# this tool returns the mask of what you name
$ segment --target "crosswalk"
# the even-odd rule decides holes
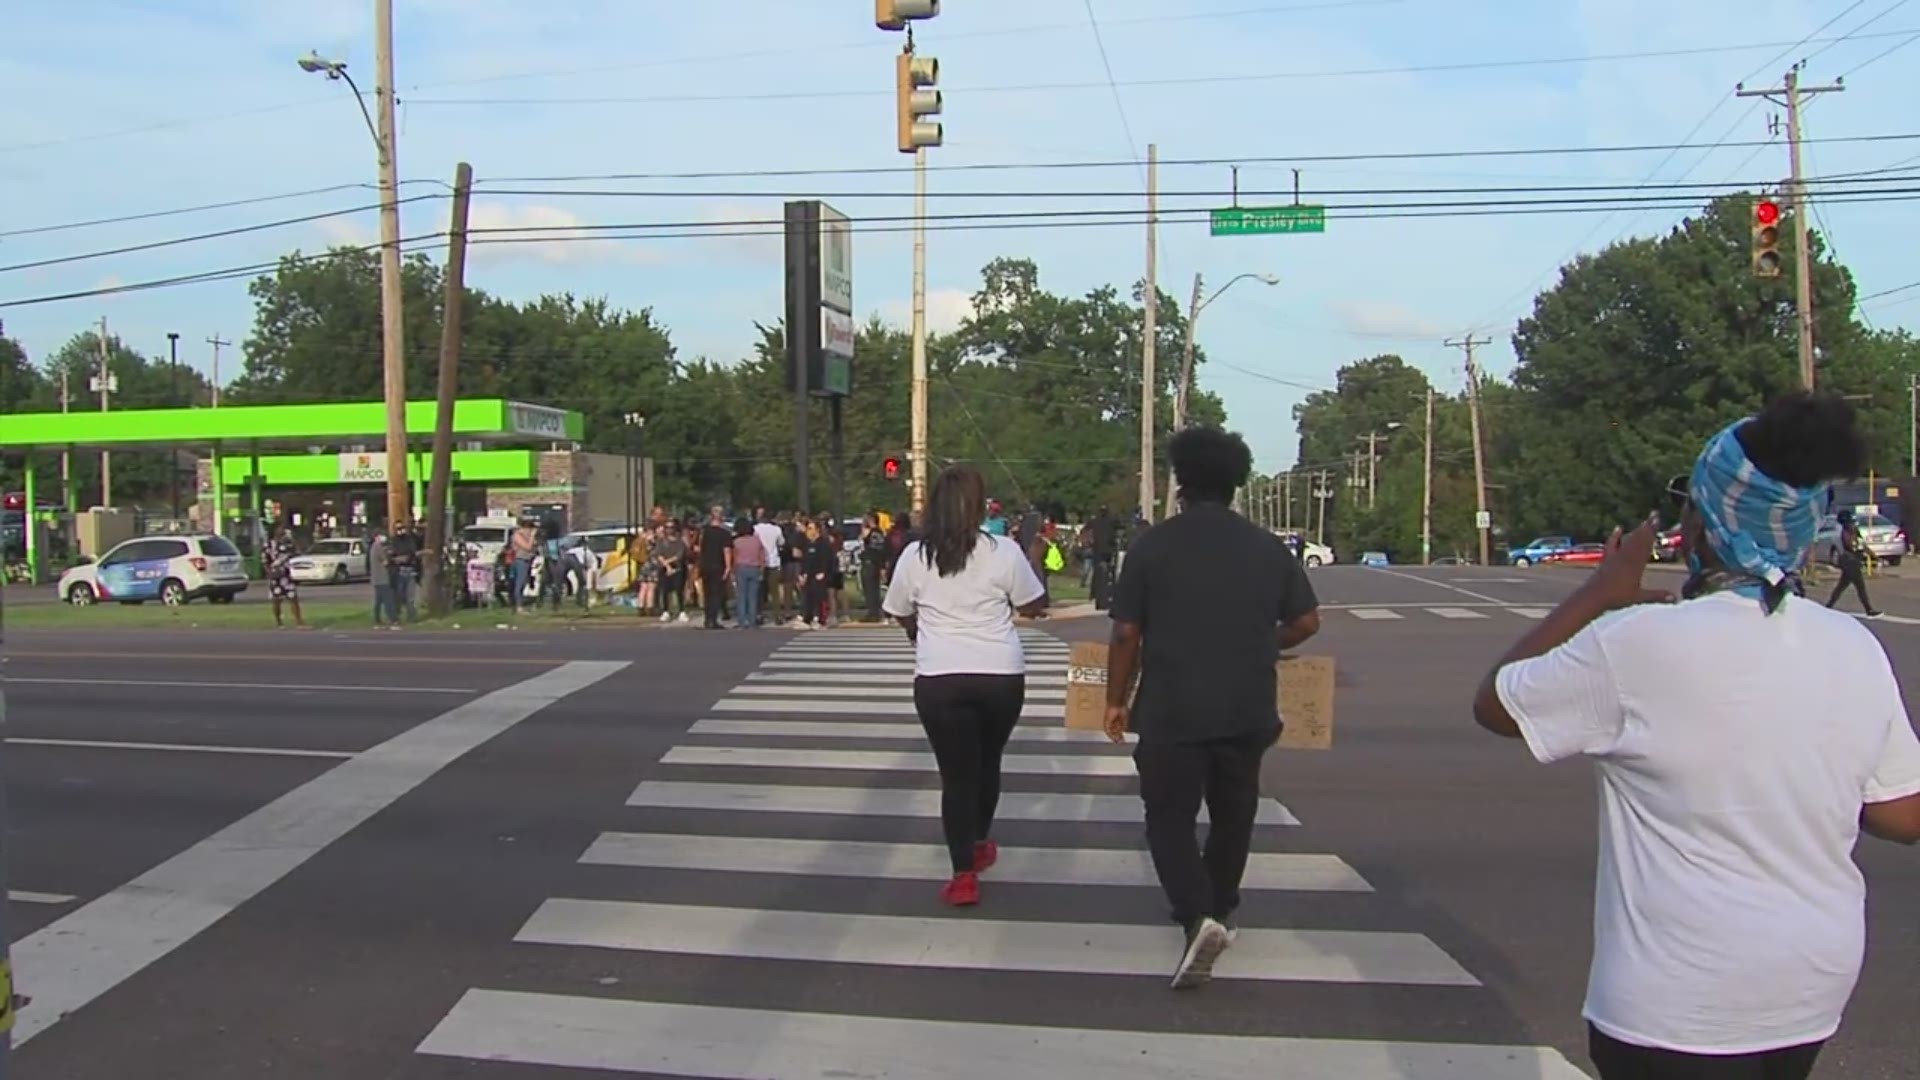
[[[1002,851],[979,909],[947,910],[934,897],[948,870],[940,839],[938,774],[911,708],[911,649],[894,633],[804,634],[783,645],[701,716],[609,815],[561,893],[540,900],[513,936],[514,969],[462,993],[417,1048],[435,1057],[635,1075],[768,1080],[819,1080],[828,1076],[1118,1078],[1284,1076],[1306,1080],[1578,1080],[1583,1074],[1552,1048],[1462,1043],[1453,1027],[1400,1039],[1366,998],[1352,998],[1372,1038],[1354,1038],[1351,1018],[1326,1034],[1306,1029],[1285,995],[1374,994],[1486,995],[1477,978],[1432,940],[1403,928],[1353,929],[1366,919],[1291,918],[1287,913],[1374,901],[1372,885],[1339,856],[1296,850],[1299,818],[1276,798],[1262,799],[1238,938],[1216,969],[1217,986],[1182,997],[1165,988],[1178,944],[1140,837],[1141,811],[1126,748],[1062,726],[1067,645],[1027,631],[1029,703],[1005,762],[1006,787],[997,814]],[[1204,1001],[1209,1019],[1174,1011]]]
[[[1416,618],[1435,618],[1452,621],[1469,621],[1516,616],[1523,619],[1542,620],[1553,611],[1551,607],[1497,604],[1462,604],[1464,605],[1407,607],[1389,606],[1330,606],[1323,608],[1323,612],[1338,613],[1363,621],[1405,621],[1410,614]]]

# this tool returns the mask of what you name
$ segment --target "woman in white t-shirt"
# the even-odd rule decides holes
[[[1602,794],[1593,958],[1585,1006],[1591,1055],[1604,1080],[1802,1080],[1837,1027],[1860,970],[1864,946],[1865,883],[1851,856],[1860,832],[1906,844],[1920,841],[1920,748],[1884,650],[1859,622],[1797,595],[1795,574],[1815,540],[1828,481],[1861,473],[1865,454],[1850,405],[1836,398],[1797,393],[1726,429],[1707,444],[1688,482],[1681,529],[1692,573],[1679,604],[1650,604],[1641,580],[1656,537],[1651,523],[1615,540],[1598,570],[1489,672],[1474,702],[1477,721],[1498,734],[1521,738],[1542,763],[1583,755],[1594,760]]]
[[[1045,591],[1016,544],[984,532],[985,484],[979,471],[959,464],[945,469],[932,486],[920,537],[901,552],[883,608],[900,621],[916,651],[914,703],[937,760],[942,782],[942,820],[954,876],[941,892],[943,900],[958,907],[979,903],[979,875],[997,860],[997,846],[988,838],[1000,793],[1002,755],[1025,702],[1024,655],[1013,620],[1015,613],[1034,615],[1045,606]]]

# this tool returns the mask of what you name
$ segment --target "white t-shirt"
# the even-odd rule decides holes
[[[781,550],[783,546],[783,532],[779,525],[771,522],[760,522],[753,525],[753,532],[760,541],[766,552],[766,569],[777,570],[782,565]]]
[[[1699,1054],[1752,1053],[1822,1040],[1834,1034],[1858,976],[1864,949],[1864,879],[1852,860],[1862,805],[1920,793],[1920,748],[1883,648],[1854,618],[1796,598],[1768,617],[1757,600],[1722,592],[1679,605],[1638,607],[1600,618],[1557,650],[1501,669],[1497,690],[1535,757],[1547,763],[1582,754],[1595,760],[1601,795],[1594,952],[1584,1014],[1602,1032],[1631,1043]]]
[[[919,541],[908,544],[902,551],[884,601],[884,611],[896,617],[917,616],[916,675],[981,674],[1025,674],[1024,655],[1013,619],[1016,608],[1039,600],[1046,592],[1016,544],[1006,539],[981,533],[962,571],[945,578],[923,558]]]

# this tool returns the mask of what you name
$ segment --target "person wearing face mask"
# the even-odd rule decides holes
[[[1514,646],[1481,682],[1472,711],[1483,728],[1522,741],[1541,763],[1583,756],[1593,761],[1602,791],[1593,957],[1584,1010],[1591,1056],[1603,1080],[1803,1080],[1837,1027],[1860,970],[1865,944],[1865,884],[1851,856],[1860,834],[1908,844],[1920,842],[1920,748],[1883,646],[1861,623],[1799,596],[1795,576],[1815,543],[1826,483],[1861,471],[1866,454],[1851,405],[1801,391],[1709,439],[1688,480],[1681,527],[1690,573],[1678,604],[1641,584],[1657,535],[1652,522],[1613,537],[1604,561],[1576,591]]]

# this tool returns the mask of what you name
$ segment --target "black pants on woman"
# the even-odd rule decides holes
[[[1024,705],[1025,678],[1019,675],[959,674],[917,677],[914,684],[915,706],[934,752],[942,782],[942,821],[954,873],[973,870],[975,844],[988,838],[1000,794],[1002,755]]]
[[[1868,594],[1864,576],[1864,561],[1860,556],[1852,554],[1844,554],[1836,561],[1840,572],[1840,579],[1831,596],[1827,606],[1831,608],[1837,604],[1845,591],[1850,586],[1855,589],[1865,612],[1870,613],[1875,611]]]
[[[1763,1052],[1737,1055],[1702,1055],[1640,1046],[1617,1040],[1589,1024],[1589,1054],[1604,1080],[1807,1080],[1824,1043],[1814,1043]]]
[[[802,617],[807,624],[826,625],[829,596],[828,582],[823,578],[817,579],[811,574],[807,574],[803,588],[803,604]]]

